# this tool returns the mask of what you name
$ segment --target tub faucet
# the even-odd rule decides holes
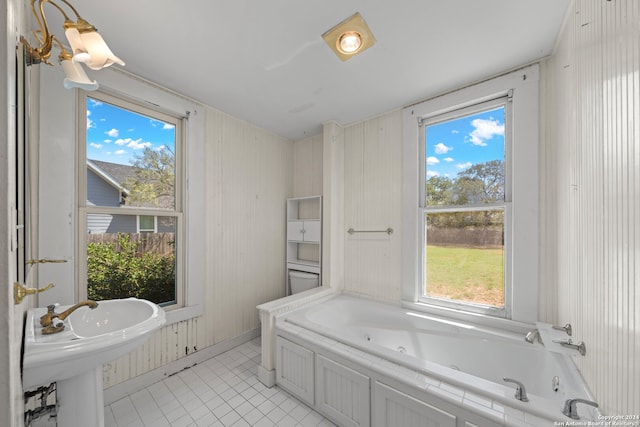
[[[50,305],[47,307],[48,311],[45,315],[41,316],[40,321],[41,326],[48,327],[52,325],[54,317],[60,319],[58,320],[63,320],[80,307],[87,306],[92,309],[96,308],[99,304],[97,302],[89,300],[85,300],[71,307],[63,312],[59,314],[55,313],[55,305]]]
[[[536,329],[529,331],[525,336],[525,341],[529,343],[533,344],[536,339],[540,344],[543,344],[542,338],[538,329]]]
[[[523,402],[528,402],[529,400],[527,396],[526,390],[524,385],[520,382],[516,380],[509,378],[505,377],[502,381],[509,382],[516,384],[515,398]]]
[[[565,405],[563,410],[563,414],[572,419],[579,420],[580,418],[577,411],[577,403],[582,403],[590,405],[598,409],[598,403],[589,400],[577,398],[575,399],[570,399],[566,400]]]
[[[586,346],[583,342],[579,342],[575,345],[570,338],[566,340],[554,340],[553,342],[561,345],[565,347],[571,348],[578,351],[583,356],[585,356],[586,352]]]

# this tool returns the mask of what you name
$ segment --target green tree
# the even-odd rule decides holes
[[[444,177],[430,177],[426,182],[427,200],[427,206],[446,206],[491,203],[503,201],[505,196],[504,189],[505,184],[504,167],[504,162],[500,160],[494,160],[483,163],[475,164],[460,172],[454,180]],[[426,220],[429,227],[458,228],[482,227],[484,229],[504,222],[502,210],[495,211],[459,212],[451,212],[435,214],[430,214]]]
[[[447,177],[433,176],[428,178],[426,184],[426,206],[444,206],[452,204],[453,181]]]
[[[503,160],[493,160],[483,163],[475,164],[460,172],[455,182],[455,193],[458,199],[455,204],[472,204],[491,203],[503,201],[505,196],[504,189],[505,185],[504,164]]]
[[[132,165],[134,168],[134,174],[125,180],[125,186],[129,192],[127,200],[127,204],[137,206],[143,206],[150,203],[165,208],[173,208],[175,204],[175,156],[173,152],[166,147],[161,150],[153,150],[149,148],[145,148],[141,154],[136,155],[135,159]]]

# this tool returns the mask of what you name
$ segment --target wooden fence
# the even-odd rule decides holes
[[[88,234],[88,243],[95,243],[114,244],[116,249],[119,250],[118,239],[118,235],[128,235],[131,242],[135,242],[139,244],[138,249],[139,253],[153,252],[164,256],[174,254],[175,250],[175,233],[114,233]]]
[[[473,247],[486,248],[498,248],[504,246],[504,234],[502,230],[491,229],[487,228],[484,229],[480,228],[475,229],[463,228],[437,228],[433,227],[428,229],[427,234],[427,245],[444,246]]]

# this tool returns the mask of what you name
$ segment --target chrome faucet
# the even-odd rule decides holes
[[[539,343],[543,344],[542,338],[538,329],[536,329],[529,331],[525,336],[525,341],[529,343],[533,344],[536,339]]]
[[[516,384],[515,398],[523,402],[528,402],[529,400],[527,396],[526,390],[524,385],[520,382],[516,380],[510,378],[504,377],[502,381],[509,382]]]
[[[553,342],[561,345],[565,347],[571,348],[575,350],[579,351],[582,356],[585,356],[586,352],[586,346],[583,341],[576,343],[578,344],[574,344],[571,339],[566,339],[568,340],[554,340]]]
[[[577,403],[582,403],[590,405],[598,409],[598,403],[589,400],[577,398],[575,399],[570,399],[566,400],[565,405],[563,410],[563,414],[572,419],[579,420],[580,418],[577,411]]]
[[[45,315],[41,316],[40,321],[41,326],[45,327],[45,328],[53,326],[53,319],[56,318],[62,321],[63,320],[80,307],[87,306],[92,309],[96,308],[99,304],[96,302],[91,300],[87,300],[79,303],[71,307],[63,312],[59,314],[55,313],[55,305],[50,305],[47,307],[48,311]],[[63,328],[63,327],[58,330],[53,330],[49,333],[60,332]],[[57,324],[56,328],[59,326]]]
[[[572,334],[572,328],[571,324],[568,323],[563,326],[552,326],[552,329],[556,330],[560,330],[565,332],[568,336],[571,336]]]

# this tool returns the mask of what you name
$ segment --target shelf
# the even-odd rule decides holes
[[[295,259],[293,260],[289,260],[288,259],[287,264],[292,264],[309,266],[313,266],[318,267],[320,266],[319,262],[315,261],[303,260]]]
[[[322,229],[322,196],[309,196],[289,199],[288,198],[286,208],[287,233],[286,238],[287,245],[286,264],[286,270],[294,270],[318,274],[321,283]],[[288,295],[288,272],[286,287]]]

